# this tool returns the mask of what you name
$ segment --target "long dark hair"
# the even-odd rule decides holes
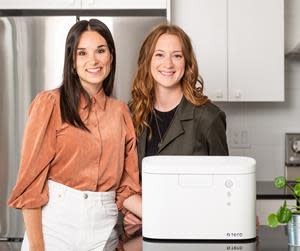
[[[91,103],[89,95],[84,89],[81,84],[75,68],[76,52],[80,37],[84,31],[96,31],[106,40],[108,48],[113,58],[111,66],[111,70],[108,76],[103,82],[102,88],[107,96],[111,95],[113,88],[116,66],[116,59],[115,46],[111,32],[105,24],[96,19],[90,19],[89,21],[85,20],[79,21],[71,27],[66,39],[63,78],[62,84],[59,89],[60,93],[60,108],[62,121],[81,129],[89,131],[81,119],[78,110],[81,94],[85,98],[89,111],[91,107]]]

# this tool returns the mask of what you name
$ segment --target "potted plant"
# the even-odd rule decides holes
[[[288,244],[295,246],[300,246],[300,178],[296,178],[294,185],[290,184],[286,181],[285,177],[280,176],[275,178],[274,183],[275,187],[281,189],[286,188],[290,190],[296,201],[295,205],[288,205],[285,200],[283,204],[279,209],[277,213],[271,213],[268,217],[268,225],[273,228],[277,227],[280,224],[288,224]]]

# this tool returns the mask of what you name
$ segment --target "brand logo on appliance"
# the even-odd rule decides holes
[[[243,235],[243,233],[237,232],[228,232],[227,234],[226,232],[226,237],[242,237]]]
[[[227,246],[227,249],[225,250],[243,250],[243,246],[238,246],[234,245],[232,246]]]

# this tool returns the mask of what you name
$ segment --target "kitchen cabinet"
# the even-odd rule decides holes
[[[217,101],[284,101],[284,0],[190,0],[186,1],[180,0],[173,0],[171,3],[171,22],[178,25],[184,29],[188,34],[191,37],[198,63],[200,73],[204,79],[204,90],[206,95],[211,99]]]
[[[80,9],[81,7],[81,0],[38,0],[40,1],[32,0],[0,0],[0,9]]]
[[[226,8],[226,4],[227,0],[190,0],[186,1],[180,0],[172,0],[171,22],[180,26],[191,38],[197,59],[200,74],[204,79],[204,89],[206,94],[212,99],[223,101],[227,100],[227,53]]]
[[[167,0],[119,0],[82,0],[82,8],[85,9],[91,9],[95,8],[104,9],[166,9],[166,2]]]
[[[0,0],[0,9],[166,9],[167,3],[168,0],[142,0],[144,1],[136,0],[38,0],[40,1],[32,0]]]

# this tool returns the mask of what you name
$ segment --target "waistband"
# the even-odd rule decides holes
[[[62,195],[70,195],[79,199],[99,200],[104,201],[108,201],[115,200],[115,191],[99,192],[87,191],[83,191],[76,189],[70,187],[60,183],[50,180],[48,180],[48,182],[49,194],[54,193],[58,193]]]

